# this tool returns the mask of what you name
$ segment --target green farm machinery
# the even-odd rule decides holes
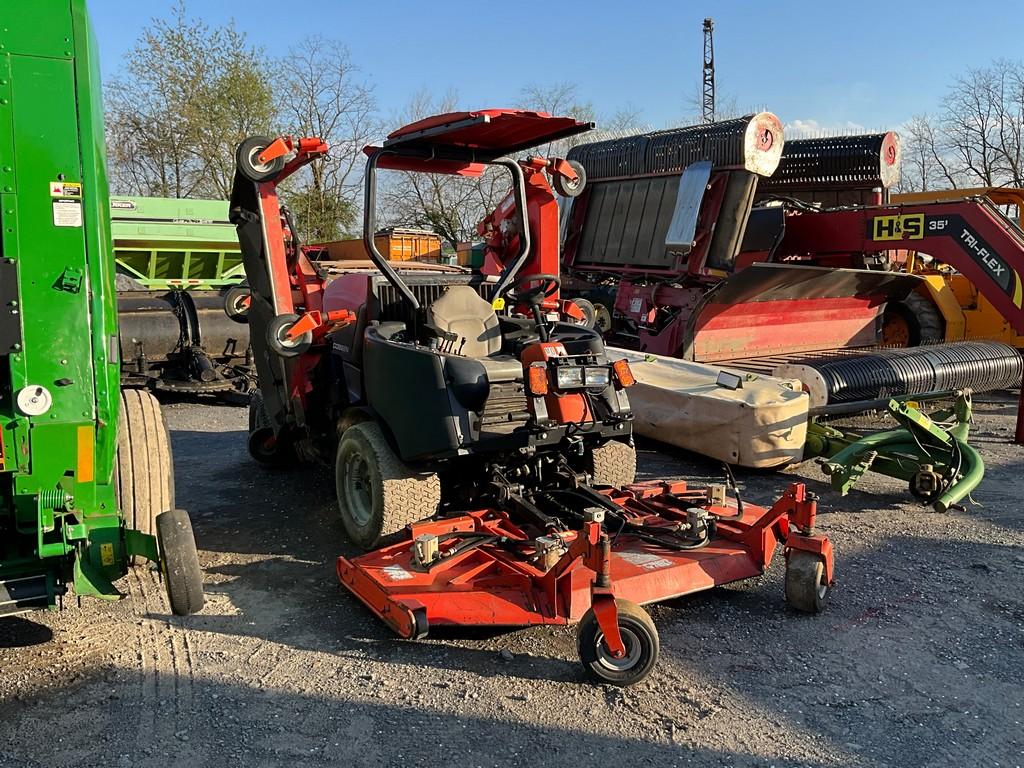
[[[115,584],[132,564],[159,563],[174,614],[189,614],[203,605],[201,574],[188,514],[175,508],[169,437],[157,401],[146,390],[120,390],[117,304],[105,164],[103,117],[96,46],[83,0],[37,0],[30,9],[10,2],[0,7],[0,387],[0,615],[57,606],[70,585],[75,595],[115,599],[122,595]]]
[[[205,396],[248,404],[249,393],[255,386],[255,372],[249,348],[248,325],[233,322],[224,314],[226,297],[244,278],[239,247],[233,226],[227,220],[228,201],[119,196],[109,202],[116,274],[122,367],[122,385],[183,396]]]

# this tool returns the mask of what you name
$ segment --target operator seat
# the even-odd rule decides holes
[[[459,338],[451,344],[447,354],[474,359],[482,365],[489,383],[523,381],[523,367],[521,361],[512,356],[501,354],[502,336],[497,316],[491,304],[480,296],[473,287],[465,285],[450,286],[429,308],[430,322],[441,331],[454,334]]]

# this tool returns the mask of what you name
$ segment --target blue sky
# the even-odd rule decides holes
[[[462,0],[359,2],[337,0],[312,3],[253,0],[243,3],[220,0],[187,0],[188,11],[215,25],[231,19],[272,56],[314,32],[343,41],[374,88],[384,115],[397,112],[411,94],[425,86],[442,93],[453,88],[466,108],[512,106],[526,83],[576,82],[580,99],[592,101],[601,115],[629,106],[639,111],[643,123],[664,128],[693,111],[688,102],[700,82],[702,47],[701,22],[707,14],[714,18],[719,93],[734,98],[741,109],[769,108],[788,125],[834,130],[846,127],[893,128],[916,113],[935,109],[951,79],[968,68],[986,65],[997,57],[1020,58],[1024,3],[970,4],[950,0],[923,2],[825,2],[614,2],[610,0],[502,3]],[[174,0],[90,0],[105,75],[114,74],[149,18],[166,13]]]

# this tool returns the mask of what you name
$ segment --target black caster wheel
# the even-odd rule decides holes
[[[295,338],[288,338],[287,333],[294,323],[300,318],[294,314],[284,314],[274,318],[267,327],[267,344],[275,353],[282,357],[289,358],[297,357],[308,351],[312,344],[312,330],[307,332]]]
[[[160,559],[160,566],[172,611],[176,615],[180,616],[193,614],[203,607],[205,600],[202,583],[202,575],[192,528],[188,514],[185,510],[175,509],[161,513],[156,518],[156,529]]]
[[[616,599],[619,629],[625,648],[625,655],[621,658],[615,658],[608,649],[593,609],[588,610],[579,624],[577,636],[578,653],[588,676],[599,682],[625,687],[638,683],[650,674],[658,659],[660,648],[659,636],[651,617],[643,608],[629,601]]]
[[[224,299],[224,307],[226,316],[233,321],[242,324],[248,324],[248,314],[252,299],[250,289],[245,285],[234,285],[225,292]]]
[[[276,176],[285,167],[285,157],[278,157],[267,163],[261,163],[257,157],[275,140],[262,136],[254,136],[246,139],[239,145],[236,151],[236,165],[239,171],[245,178],[257,183],[269,180]]]
[[[570,159],[568,162],[577,175],[576,181],[571,181],[560,175],[553,176],[553,184],[557,193],[563,197],[572,198],[579,196],[583,191],[586,185],[586,172],[583,166],[579,163]]]

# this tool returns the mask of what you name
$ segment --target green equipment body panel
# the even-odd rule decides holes
[[[80,595],[125,573],[125,534],[116,499],[114,473],[120,401],[116,306],[105,161],[101,86],[95,44],[83,0],[36,0],[30,7],[10,2],[0,6],[0,347],[0,613],[37,604],[53,605],[64,583],[73,581]]]
[[[207,289],[236,284],[245,277],[235,228],[228,220],[228,201],[116,196],[110,200],[110,213],[116,266],[118,273],[132,278],[148,289],[167,289],[178,288]]]

